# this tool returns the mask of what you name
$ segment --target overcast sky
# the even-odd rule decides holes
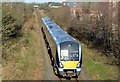
[[[38,3],[51,2],[61,2],[61,3],[66,0],[24,0],[24,2],[29,3],[34,2]]]
[[[39,3],[52,2],[59,2],[61,3],[66,0],[0,0],[1,3],[1,1],[4,2],[21,2],[30,3],[34,2]]]
[[[103,2],[116,1],[114,2],[118,1],[116,2],[120,1],[120,0],[2,0],[2,2],[21,2],[30,3],[34,2],[39,3],[52,2],[58,2],[62,3],[63,1],[74,2]],[[1,0],[0,1],[1,3]]]

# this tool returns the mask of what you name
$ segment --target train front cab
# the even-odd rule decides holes
[[[74,42],[68,41],[70,42],[64,42],[60,44],[60,46],[59,51],[60,49],[59,54],[59,66],[58,71],[59,69],[59,75],[65,77],[63,76],[67,77],[78,76],[80,74],[82,61],[82,56],[81,45],[79,43],[75,42]]]

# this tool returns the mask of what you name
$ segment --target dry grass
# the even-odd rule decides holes
[[[10,60],[7,61],[3,60],[3,80],[41,80],[42,78],[42,74],[44,71],[43,67],[43,63],[42,50],[41,46],[40,41],[39,31],[37,26],[37,22],[36,18],[32,17],[34,18],[28,20],[24,25],[22,29],[23,36],[18,40],[20,41],[15,44],[10,46],[11,48],[11,50],[7,50],[8,54],[9,52],[11,56],[12,56]],[[32,26],[32,30],[31,28]]]
[[[83,66],[87,71],[89,75],[94,79],[92,80],[118,80],[118,67],[114,65],[107,65],[106,63],[112,62],[110,61],[112,60],[96,50],[90,49],[85,44],[81,43],[82,47],[83,62]]]

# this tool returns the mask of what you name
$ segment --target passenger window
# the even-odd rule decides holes
[[[50,29],[52,29],[52,26],[49,26]]]

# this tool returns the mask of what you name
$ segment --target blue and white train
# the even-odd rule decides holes
[[[77,76],[79,75],[81,71],[82,59],[82,48],[80,43],[79,43],[65,31],[61,28],[49,18],[45,17],[43,18],[42,19],[42,20],[45,26],[49,32],[56,45],[56,52],[57,52],[55,56],[53,56],[55,68],[56,66],[58,70],[58,74],[61,76],[69,76],[67,77]]]

